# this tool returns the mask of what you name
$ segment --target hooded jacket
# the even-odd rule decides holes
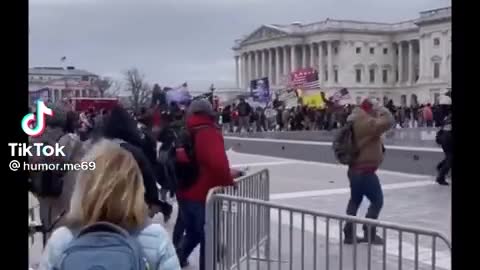
[[[152,162],[148,157],[143,150],[144,144],[141,137],[141,133],[138,129],[136,123],[126,110],[120,107],[115,107],[111,112],[109,117],[105,120],[103,134],[107,139],[119,139],[127,142],[120,145],[122,147],[130,152],[137,162],[142,173],[145,189],[145,201],[149,204],[154,204],[158,203],[158,189],[156,183],[156,179]]]
[[[209,116],[198,114],[193,114],[187,118],[186,123],[187,128],[192,134],[194,128],[198,126],[209,126],[195,131],[194,142],[194,152],[199,168],[199,174],[194,184],[186,190],[177,191],[177,198],[200,202],[205,202],[207,196],[210,189],[217,186],[227,186],[233,184],[233,179],[230,170],[229,163],[224,146],[224,140],[220,131],[216,126],[214,120]]]
[[[358,107],[353,110],[351,115],[347,119],[347,121],[353,121],[353,129],[355,141],[359,150],[359,153],[356,159],[349,168],[356,170],[360,170],[375,171],[379,167],[383,160],[384,153],[383,152],[383,144],[382,135],[392,127],[394,123],[394,119],[389,110],[383,107],[376,108],[373,116],[367,113],[364,109]]]

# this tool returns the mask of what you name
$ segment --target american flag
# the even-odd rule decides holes
[[[289,85],[295,88],[299,88],[303,90],[307,90],[316,89],[320,87],[318,76],[318,72],[315,70],[311,68],[307,68],[305,69],[301,69],[291,73]]]
[[[349,99],[350,97],[348,89],[344,88],[341,89],[335,92],[333,96],[331,97],[333,102],[337,102],[343,99]]]

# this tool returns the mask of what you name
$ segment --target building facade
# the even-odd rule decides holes
[[[289,25],[264,25],[242,39],[236,41],[234,48],[237,86],[244,89],[248,87],[250,80],[266,76],[275,90],[285,87],[287,75],[298,68],[312,67],[318,70],[321,88],[328,93],[343,87],[349,88],[352,98],[351,103],[358,102],[366,97],[376,97],[385,101],[392,99],[396,105],[409,105],[413,103],[431,103],[438,102],[440,95],[451,88],[451,7],[421,12],[419,18],[399,23],[382,23],[327,19],[321,22],[306,24],[295,22]]]
[[[72,67],[63,68],[61,67],[35,67],[29,69],[29,87],[30,99],[37,99],[40,95],[42,99],[46,99],[52,102],[55,102],[64,98],[77,97],[95,97],[99,95],[95,82],[99,77],[99,76],[90,72]]]

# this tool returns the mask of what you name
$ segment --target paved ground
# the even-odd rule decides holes
[[[345,167],[332,164],[240,153],[229,150],[228,154],[232,167],[250,167],[251,173],[267,167],[270,171],[271,190],[271,200],[278,203],[324,212],[344,214],[349,192]],[[385,201],[384,208],[380,217],[383,220],[437,230],[450,237],[451,211],[451,188],[435,185],[432,176],[380,170],[378,174],[384,187]],[[280,222],[277,212],[271,211],[271,236],[277,235],[280,227],[283,240],[282,251],[278,255],[278,237],[272,237],[270,241],[272,269],[289,269],[291,261],[293,269],[301,269],[301,232],[301,215],[293,215],[291,225],[288,217],[282,213]],[[316,235],[311,217],[306,217],[304,225],[304,239],[305,269],[326,269],[325,221],[318,220]],[[337,223],[333,222],[329,225],[329,266],[333,269],[338,269],[340,228]],[[390,232],[387,236],[386,254],[387,258],[387,269],[398,269],[398,257],[399,235]],[[413,269],[414,249],[412,236],[405,234],[402,240],[402,261],[403,269]],[[431,256],[430,241],[420,238],[419,265],[421,269],[431,269],[430,260]],[[436,260],[438,269],[449,269],[450,255],[447,248],[438,242]],[[357,269],[367,269],[367,245],[364,244],[357,249]],[[352,259],[353,249],[343,245],[343,269],[353,269]],[[382,247],[372,247],[372,269],[379,269],[383,251]],[[40,242],[38,239],[31,248],[30,262],[34,264],[39,259],[41,248]],[[317,268],[313,267],[313,257],[312,240],[317,239],[318,246],[316,254]],[[292,226],[292,255],[294,259],[289,261],[289,230]],[[369,203],[366,199],[359,212],[363,216]],[[187,269],[196,269],[197,258],[195,254],[191,259],[192,266]],[[258,269],[267,269],[267,262],[261,261]],[[257,269],[257,261],[251,261],[251,269]],[[174,221],[165,225],[170,232]],[[240,269],[247,269],[244,263]]]

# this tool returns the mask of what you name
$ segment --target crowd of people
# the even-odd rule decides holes
[[[276,99],[271,106],[261,107],[253,107],[242,98],[236,103],[225,106],[221,112],[221,118],[219,121],[223,126],[225,131],[233,133],[246,132],[279,131],[320,130],[330,130],[339,128],[345,125],[347,118],[351,113],[354,106],[350,104],[344,105],[339,105],[335,103],[326,101],[324,108],[316,108],[303,105],[298,105],[291,108],[287,108],[280,102]],[[394,118],[396,128],[433,127],[441,127],[447,114],[443,105],[435,104],[416,104],[409,106],[395,106],[391,100],[384,105],[392,114]]]
[[[212,187],[234,185],[234,178],[242,176],[244,172],[231,169],[226,155],[221,126],[230,131],[272,130],[300,130],[335,129],[352,123],[356,140],[361,150],[349,166],[348,177],[351,182],[352,196],[348,205],[347,214],[356,215],[362,197],[367,196],[372,203],[367,214],[368,218],[377,218],[383,205],[383,197],[379,180],[375,173],[381,163],[385,149],[382,143],[381,135],[393,127],[397,121],[395,115],[407,118],[402,108],[394,108],[391,103],[384,107],[367,100],[357,107],[349,106],[339,107],[329,103],[323,111],[300,107],[287,110],[283,105],[274,100],[275,114],[271,110],[259,108],[254,109],[242,98],[238,104],[224,108],[222,112],[216,111],[208,99],[196,99],[185,105],[153,103],[150,108],[142,108],[137,112],[131,112],[119,106],[109,110],[76,112],[60,105],[53,106],[54,116],[46,118],[46,127],[42,135],[31,139],[31,143],[40,142],[65,146],[65,157],[32,157],[30,163],[58,163],[95,162],[96,170],[74,171],[30,171],[30,190],[39,200],[42,225],[36,228],[45,234],[47,241],[40,268],[45,270],[64,269],[80,261],[110,269],[138,261],[139,266],[146,264],[152,269],[172,270],[183,268],[189,264],[188,258],[194,249],[200,244],[200,269],[205,270],[205,234],[204,229],[207,194]],[[448,116],[446,121],[436,121],[431,106],[427,105],[421,111],[420,122],[429,126],[441,124],[442,135],[438,139],[447,156],[437,167],[439,173],[437,179],[438,184],[447,184],[445,178],[451,166],[451,125]],[[177,199],[179,211],[171,239],[161,225],[152,223],[152,218],[157,214],[162,214],[165,222],[169,221],[173,208],[168,199],[169,195]],[[374,243],[384,243],[372,227],[372,231],[365,231],[365,237]],[[353,243],[351,225],[345,224],[345,243]],[[113,250],[98,244],[98,237],[117,248]],[[129,254],[113,262],[111,254]],[[416,110],[409,110],[411,116]],[[95,247],[93,251],[86,247]],[[125,243],[130,245],[128,250]]]
[[[66,156],[54,158],[41,156],[30,158],[29,163],[62,163],[95,162],[95,170],[77,171],[30,171],[29,189],[39,200],[41,225],[30,229],[44,233],[47,241],[39,269],[67,269],[80,262],[107,269],[123,269],[135,262],[150,265],[147,269],[170,270],[179,269],[189,264],[188,258],[196,246],[200,245],[200,269],[204,270],[205,237],[204,233],[205,215],[205,204],[208,192],[212,187],[234,185],[234,178],[244,175],[242,171],[230,169],[224,146],[222,133],[217,124],[216,113],[208,100],[200,99],[191,102],[185,110],[173,105],[166,112],[157,105],[132,113],[119,106],[107,111],[76,112],[58,104],[51,105],[54,115],[46,118],[46,127],[42,135],[31,139],[31,143],[40,141],[52,145],[57,143],[65,147]],[[175,196],[178,203],[178,213],[172,241],[161,225],[152,223],[152,218],[157,214],[162,214],[166,223],[170,218],[173,208],[167,197]],[[110,245],[97,245],[99,237]],[[112,254],[119,254],[117,262],[112,260]],[[140,243],[127,248],[124,243]]]

